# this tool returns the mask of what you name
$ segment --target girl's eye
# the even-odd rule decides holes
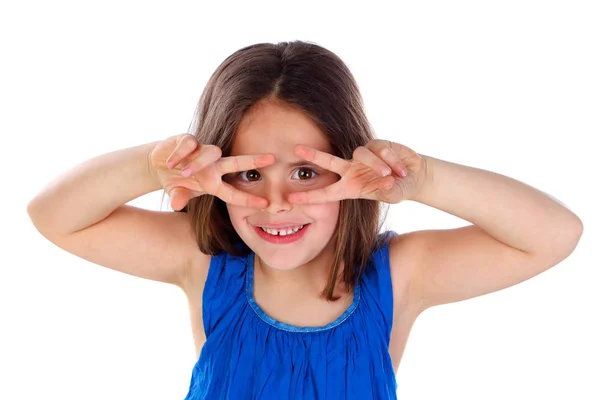
[[[302,168],[298,168],[294,174],[294,177],[298,176],[298,179],[303,180],[307,180],[312,178],[316,175],[317,175],[316,171],[306,167],[300,167]]]
[[[305,167],[301,167],[296,170],[293,175],[293,179],[298,180],[307,180],[312,179],[317,175],[317,172],[310,168]],[[238,177],[243,181],[248,182],[252,182],[259,181],[261,178],[260,173],[256,170],[249,170],[243,171],[238,173]]]
[[[251,181],[249,182],[255,181],[260,179],[260,174],[255,170],[249,170],[247,171],[243,171],[238,174],[239,178],[240,176],[243,181]],[[248,179],[244,179],[244,175],[247,175]]]

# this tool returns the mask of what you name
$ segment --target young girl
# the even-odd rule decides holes
[[[359,89],[350,71],[338,56],[317,44],[298,41],[248,46],[229,56],[212,75],[201,97],[192,133],[105,154],[90,160],[61,176],[29,202],[28,212],[37,229],[52,242],[71,253],[98,264],[136,276],[177,285],[187,295],[198,360],[192,370],[187,399],[396,399],[395,376],[412,326],[421,312],[436,305],[460,301],[506,288],[533,277],[559,263],[575,249],[583,230],[579,217],[552,198],[512,178],[420,154],[402,144],[376,139],[365,115]],[[457,229],[417,231],[400,235],[390,231],[382,233],[382,206],[408,200],[428,205],[473,223]],[[126,205],[130,200],[163,188],[176,212],[150,211]]]

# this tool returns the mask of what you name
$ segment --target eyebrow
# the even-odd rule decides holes
[[[288,163],[285,165],[289,167],[310,166],[315,168],[319,168],[319,166],[309,161],[305,160],[302,160],[294,162]]]

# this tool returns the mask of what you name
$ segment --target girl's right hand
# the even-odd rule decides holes
[[[171,206],[173,210],[182,210],[191,198],[207,194],[213,195],[230,204],[251,207],[264,208],[269,204],[266,199],[240,191],[236,189],[222,180],[223,175],[264,167],[273,163],[276,158],[271,154],[234,156],[221,158],[221,149],[217,146],[200,144],[194,135],[188,134],[179,134],[168,138],[156,144],[149,153],[149,163],[160,183],[171,199]],[[183,174],[184,170],[190,171],[188,177]]]

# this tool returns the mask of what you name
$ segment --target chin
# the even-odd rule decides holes
[[[323,250],[322,246],[318,246],[311,240],[305,242],[301,247],[297,244],[281,245],[276,245],[265,243],[259,238],[253,237],[250,231],[248,236],[244,234],[240,235],[242,239],[255,254],[260,258],[262,265],[271,269],[281,271],[290,271],[303,266],[310,262],[320,255]],[[318,242],[323,243],[323,241]]]

